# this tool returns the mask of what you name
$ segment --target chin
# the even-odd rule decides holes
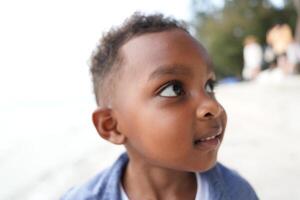
[[[204,172],[209,170],[214,167],[217,163],[217,159],[216,159],[217,157],[216,156],[212,158],[208,160],[207,160],[204,162],[200,162],[198,166],[194,167],[196,168],[191,171],[198,172]]]
[[[197,171],[200,172],[204,172],[209,170],[215,166],[217,162],[215,159],[214,161],[208,164],[203,168],[202,169],[201,171]]]

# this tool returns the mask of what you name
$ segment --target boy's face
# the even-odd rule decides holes
[[[144,34],[128,41],[121,49],[121,54],[123,58],[120,78],[117,82],[117,90],[114,97],[113,108],[117,121],[117,130],[126,136],[125,145],[131,159],[159,167],[188,171],[204,171],[215,165],[218,149],[222,140],[226,122],[226,114],[222,107],[216,100],[212,91],[212,84],[215,76],[209,63],[209,59],[203,47],[184,31],[177,29],[168,31]],[[213,139],[208,138],[219,135]]]

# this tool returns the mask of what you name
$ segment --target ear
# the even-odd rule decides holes
[[[94,111],[92,117],[94,125],[97,130],[98,134],[103,138],[108,141],[115,144],[124,144],[126,137],[121,133],[117,130],[117,121],[115,117],[114,117],[111,109],[107,108],[98,108],[98,109]]]

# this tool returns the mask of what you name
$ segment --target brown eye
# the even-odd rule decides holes
[[[179,83],[171,83],[166,86],[159,92],[159,96],[166,97],[174,97],[182,95],[184,92],[182,85]]]

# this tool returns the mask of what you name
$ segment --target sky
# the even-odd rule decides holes
[[[90,0],[86,1],[55,0],[49,1],[32,0],[24,1],[19,1],[13,0],[0,3],[0,25],[1,23],[0,52],[1,57],[0,64],[0,90],[2,94],[0,102],[5,103],[10,103],[13,101],[35,100],[60,99],[68,96],[86,94],[84,91],[89,91],[88,70],[88,60],[100,37],[103,31],[108,29],[113,25],[118,25],[127,17],[137,10],[145,12],[152,12],[159,11],[180,19],[189,19],[189,6],[188,1],[181,0],[176,2],[169,0],[161,1],[157,0],[145,1],[132,0],[120,1],[113,0],[109,1]]]

